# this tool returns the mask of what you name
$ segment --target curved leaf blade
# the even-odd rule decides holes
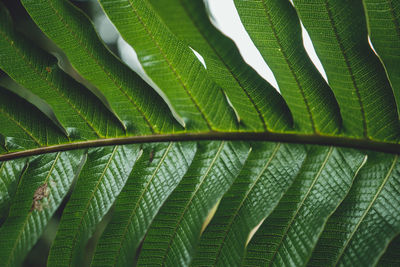
[[[238,266],[244,253],[244,249],[249,235],[252,229],[258,225],[275,207],[283,195],[293,182],[306,154],[303,146],[293,145],[287,145],[279,143],[254,143],[252,151],[240,174],[222,200],[214,217],[202,235],[197,253],[193,261],[192,266]]]
[[[292,120],[290,112],[286,104],[283,99],[275,89],[266,81],[257,74],[242,58],[239,51],[233,41],[227,37],[214,27],[210,21],[206,12],[205,4],[201,1],[181,0],[154,0],[149,1],[171,31],[178,37],[184,41],[191,47],[201,54],[205,61],[207,68],[207,72],[226,93],[232,103],[240,118],[240,129],[255,131],[281,131],[291,128],[292,124]]]
[[[0,132],[5,138],[5,147],[7,148],[7,152],[24,149],[45,146],[67,142],[67,138],[55,124],[35,107],[15,94],[1,87],[0,88],[0,123],[1,127]],[[21,106],[25,106],[24,110],[20,109]]]
[[[128,133],[133,134],[168,133],[184,130],[173,117],[168,107],[159,95],[134,72],[113,55],[105,46],[97,35],[89,19],[78,9],[68,1],[58,0],[21,0],[24,6],[32,18],[42,30],[46,34],[65,52],[74,68],[86,79],[98,88],[107,98],[112,108],[126,125]]]
[[[57,59],[46,52],[37,47],[30,41],[15,30],[10,17],[4,6],[0,4],[0,68],[4,70],[11,78],[43,99],[51,106],[58,119],[64,127],[72,139],[93,139],[103,137],[114,137],[122,135],[124,131],[123,127],[117,119],[100,101],[97,97],[82,85],[74,80],[62,71],[57,65]]]
[[[377,265],[378,266],[383,266],[381,267],[388,266],[399,266],[400,264],[400,235],[399,235],[393,240],[392,240],[387,249],[380,259]]]
[[[179,183],[191,164],[196,151],[196,143],[161,143],[144,147],[143,155],[135,165],[125,186],[118,198],[116,202],[113,217],[102,236],[96,249],[96,253],[91,266],[131,266],[134,259],[134,253],[138,247],[151,223],[159,210],[167,198]]]
[[[238,142],[223,142],[215,142],[199,143],[199,147],[192,164],[179,185],[170,196],[157,215],[148,231],[142,247],[138,262],[138,266],[150,264],[173,266],[187,266],[191,258],[199,238],[202,228],[203,223],[212,208],[228,189],[240,171],[250,151],[249,146],[244,143]]]
[[[0,260],[3,266],[15,266],[21,263],[27,253],[33,246],[41,235],[47,223],[66,195],[72,183],[77,171],[82,157],[82,151],[75,151],[73,152],[61,152],[34,157],[30,160],[28,169],[24,173],[20,180],[17,190],[10,209],[9,215],[5,222],[0,229]]]
[[[70,199],[63,212],[56,238],[50,250],[48,261],[48,266],[74,266],[79,262],[83,247],[94,231],[96,226],[108,211],[123,188],[137,158],[141,156],[141,151],[138,145],[128,145],[126,146],[118,146],[93,149],[89,151],[87,161],[82,170]]]
[[[313,41],[316,51],[324,67],[331,87],[334,92],[340,107],[343,120],[343,132],[348,135],[385,141],[398,141],[400,130],[399,118],[396,109],[396,105],[392,90],[384,69],[381,63],[368,44],[368,35],[365,15],[362,1],[353,2],[342,0],[306,0],[294,0],[295,5],[298,12]],[[316,18],[320,23],[314,23]]]
[[[400,65],[400,2],[391,0],[363,0],[364,6],[366,11],[367,23],[370,37],[374,47],[384,64],[393,89],[397,104],[397,109],[400,115],[400,79],[398,66]]]
[[[237,128],[237,121],[233,110],[229,105],[222,90],[208,76],[203,66],[198,60],[189,47],[175,37],[147,1],[140,0],[136,1],[128,0],[117,1],[111,0],[100,0],[101,5],[124,39],[134,48],[145,71],[149,76],[164,92],[176,111],[186,123],[186,129],[196,131],[219,130],[232,130]]]
[[[389,243],[400,231],[400,212],[398,208],[400,205],[400,165],[398,155],[394,155],[374,153],[368,154],[368,161],[358,174],[350,191],[346,198],[335,212],[329,219],[313,253],[309,265],[312,266],[331,265],[335,266],[340,265],[349,265],[360,264],[366,266],[374,265],[377,262]]]
[[[7,152],[10,150],[6,147],[6,143],[5,138],[0,132],[0,154],[2,154]]]
[[[22,158],[18,160],[0,162],[0,227],[6,216],[9,208],[11,204],[11,200],[13,199],[20,178],[23,174],[25,168],[27,164]]]
[[[235,4],[244,25],[254,43],[271,69],[277,81],[282,94],[286,101],[293,115],[295,126],[303,132],[321,134],[328,134],[337,133],[341,126],[341,119],[339,109],[335,97],[330,89],[311,61],[302,45],[302,41],[300,23],[296,12],[288,0],[281,1],[271,0],[253,0],[249,1],[239,0],[234,0]]]
[[[354,179],[366,160],[366,156],[356,150],[348,150],[331,147],[313,147],[308,153],[300,171],[295,180],[271,215],[265,220],[248,245],[244,266],[305,266],[329,217],[339,205],[349,191]]]

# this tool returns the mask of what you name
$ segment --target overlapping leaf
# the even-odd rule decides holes
[[[377,266],[396,266],[400,265],[400,235],[398,235],[390,244],[387,249],[385,253],[383,254],[378,263]]]
[[[14,30],[12,22],[4,6],[0,3],[0,68],[4,70],[7,74],[17,82],[42,98],[51,106],[58,119],[62,124],[72,139],[91,139],[105,137],[115,137],[123,134],[124,130],[122,125],[104,105],[90,91],[63,72],[57,65],[57,59],[39,48],[33,43]],[[2,128],[7,128],[5,123]],[[2,97],[5,101],[8,98]],[[43,129],[52,127],[42,127]]]
[[[8,149],[7,149],[5,141],[5,137],[0,133],[0,153],[2,153],[2,154],[7,152],[10,150]]]
[[[196,151],[196,147],[195,143],[160,143],[153,145],[149,145],[143,148],[144,150],[143,155],[135,165],[125,186],[116,202],[113,217],[102,236],[97,247],[95,256],[93,262],[93,266],[128,266],[132,264],[137,249],[151,223],[159,210],[167,198],[179,183],[191,164]]]
[[[173,118],[167,106],[160,96],[135,73],[113,55],[109,51],[100,40],[86,16],[67,1],[59,0],[21,0],[24,6],[38,25],[67,55],[72,64],[79,72],[85,78],[98,88],[107,98],[111,106],[124,123],[129,134],[144,134],[164,132],[169,133],[183,129]]]
[[[339,131],[341,124],[338,105],[332,92],[309,58],[302,44],[300,23],[295,10],[291,5],[289,1],[263,0],[253,0],[249,1],[235,0],[235,4],[240,15],[242,21],[250,36],[274,74],[276,78],[281,91],[293,115],[296,126],[304,132],[332,134]]]
[[[1,87],[0,88],[0,125],[2,126],[0,129],[0,133],[6,137],[4,140],[4,148],[9,152],[15,150],[46,146],[54,144],[57,144],[68,141],[67,136],[63,133],[61,129],[57,128],[55,124],[34,106],[15,94]],[[25,106],[24,110],[20,109],[19,106]]]
[[[11,203],[11,199],[13,199],[19,180],[22,175],[24,170],[24,166],[26,166],[26,162],[22,159],[6,162],[0,162],[0,226],[4,218],[5,218]]]
[[[177,39],[154,11],[147,1],[139,0],[140,1],[125,0],[119,1],[101,0],[100,3],[111,20],[116,26],[124,39],[134,48],[145,71],[150,77],[164,92],[175,109],[185,122],[187,129],[199,131],[222,130],[232,130],[237,129],[238,121],[222,90],[208,76],[203,66],[186,44]]]
[[[304,163],[294,182],[271,215],[265,220],[254,236],[247,248],[247,254],[243,265],[248,266],[272,265],[277,266],[302,266],[306,264],[328,218],[347,194],[357,173],[366,161],[366,156],[356,151],[338,149],[331,147],[313,147],[308,153]]]
[[[381,140],[396,141],[399,136],[399,119],[392,90],[384,69],[379,60],[370,47],[367,40],[368,34],[362,1],[354,2],[343,0],[293,0],[299,14],[313,41],[315,48],[327,74],[330,85],[340,106],[343,122],[344,132],[350,135]],[[317,18],[318,23],[314,23]]]
[[[282,98],[276,90],[267,82],[258,75],[242,58],[236,46],[231,40],[216,29],[211,23],[206,12],[205,6],[202,1],[180,0],[152,0],[150,2],[172,32],[187,43],[191,47],[201,54],[205,61],[207,72],[224,90],[228,96],[239,116],[242,129],[246,129],[258,131],[281,131],[290,128],[292,125],[290,112]]]
[[[248,156],[249,150],[249,146],[244,143],[223,142],[219,142],[199,143],[198,151],[194,158],[191,166],[179,185],[171,195],[161,209],[148,231],[139,256],[138,265],[145,266],[151,264],[173,266],[186,266],[189,264],[200,235],[203,223],[211,209],[228,189],[238,174]]]
[[[360,171],[349,194],[337,210],[329,219],[314,251],[309,264],[310,266],[333,265],[361,265],[368,266],[376,264],[391,240],[400,232],[400,211],[398,208],[400,204],[400,167],[398,155],[390,155],[370,153],[366,164]]]
[[[96,226],[111,207],[117,197],[124,186],[127,180],[135,162],[142,152],[138,145],[130,145],[126,146],[118,146],[94,149],[89,151],[86,163],[76,184],[75,188],[67,205],[64,210],[56,238],[49,253],[48,264],[51,266],[74,266],[79,264],[83,249],[86,242],[92,234]]]
[[[400,54],[400,2],[391,0],[363,0],[368,22],[367,23],[371,40],[373,41],[373,46],[378,53],[384,64],[391,83],[394,94],[396,98],[398,111],[400,114],[400,78],[399,74]]]
[[[253,144],[253,149],[250,156],[237,179],[222,200],[214,217],[210,224],[203,233],[197,254],[192,264],[194,266],[235,266],[240,264],[246,243],[251,230],[273,210],[282,196],[292,183],[298,171],[305,156],[304,148],[300,146],[289,146],[278,143],[261,143],[259,144]]]
[[[77,173],[83,168],[62,215],[59,229],[48,260],[48,266],[80,266],[87,242],[98,225],[105,227],[104,236],[92,239],[90,246],[97,246],[92,266],[166,265],[171,266],[306,265],[376,265],[396,264],[400,225],[400,168],[398,157],[399,120],[392,89],[396,90],[398,13],[399,2],[382,0],[382,6],[371,0],[359,2],[320,0],[305,1],[271,0],[235,0],[236,6],[250,35],[276,76],[283,99],[245,63],[233,42],[211,25],[202,1],[176,0],[99,0],[107,14],[122,35],[136,50],[145,71],[162,91],[159,95],[109,51],[99,39],[91,23],[82,11],[66,0],[21,0],[27,11],[37,24],[65,53],[78,73],[101,92],[96,95],[62,71],[57,65],[56,59],[40,49],[15,28],[7,11],[0,4],[0,67],[14,80],[51,106],[56,118],[52,118],[32,101],[23,98],[7,89],[0,88],[0,154],[1,159],[54,151],[58,152],[0,163],[0,220],[5,220],[0,229],[0,265],[17,266],[42,234],[47,223],[66,195]],[[304,21],[327,73],[331,89],[311,63],[302,45],[299,17]],[[120,145],[129,142],[211,139],[209,138],[242,138],[313,143],[334,145],[321,147],[282,143],[217,141]],[[391,151],[394,155],[369,151],[341,149],[335,145]],[[59,152],[80,147],[89,147],[86,161],[82,161],[83,151]],[[367,44],[367,26],[380,60]],[[194,49],[202,55],[206,63],[204,68],[189,48]],[[172,115],[171,108],[183,119],[186,128],[181,127]],[[107,228],[101,221],[106,213],[113,217]],[[109,212],[115,202],[115,213]]]

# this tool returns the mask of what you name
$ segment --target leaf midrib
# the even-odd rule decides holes
[[[321,145],[343,147],[359,149],[364,149],[394,154],[400,154],[400,143],[392,143],[374,140],[352,138],[352,137],[320,135],[313,134],[289,133],[253,132],[214,132],[181,133],[173,134],[147,135],[124,137],[100,139],[74,142],[41,147],[8,153],[0,155],[0,161],[10,160],[28,156],[39,155],[48,153],[96,147],[131,144],[138,143],[169,142],[215,140],[238,141],[263,141],[288,143],[307,144]]]

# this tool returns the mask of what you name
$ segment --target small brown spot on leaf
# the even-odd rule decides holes
[[[149,163],[151,163],[153,161],[154,157],[154,150],[151,150],[149,159]]]
[[[49,67],[47,67],[45,68],[48,73],[51,73],[52,69]]]
[[[50,193],[50,187],[49,189],[47,183],[45,183],[43,184],[37,188],[33,196],[33,200],[32,204],[31,211],[36,210],[41,211],[43,210],[43,206],[41,202],[42,199],[48,197]]]

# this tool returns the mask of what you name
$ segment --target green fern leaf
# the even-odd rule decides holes
[[[251,230],[273,210],[292,183],[298,172],[306,154],[303,147],[291,146],[278,143],[274,143],[259,145],[255,144],[255,148],[239,176],[221,201],[221,203],[212,221],[205,231],[201,239],[197,256],[194,260],[192,266],[212,266],[235,265],[239,264]]]
[[[240,119],[240,128],[253,131],[281,131],[286,129],[292,125],[291,116],[286,104],[283,99],[270,84],[263,79],[249,66],[245,63],[233,41],[228,38],[217,30],[211,23],[208,18],[204,4],[200,1],[183,1],[175,0],[161,1],[155,0],[150,2],[154,8],[172,32],[183,41],[187,41],[188,45],[201,54],[205,61],[207,72],[224,91],[228,96]]]
[[[4,0],[0,5],[0,261],[2,266],[89,266],[272,266],[389,266],[397,264],[400,229],[400,167],[398,158],[400,153],[399,86],[398,74],[400,4],[398,0],[362,0],[354,2],[342,0],[236,0],[230,2],[237,12],[255,45],[275,76],[281,95],[248,64],[234,42],[217,28],[207,7],[222,1],[164,0],[108,0],[86,1],[64,0]],[[306,28],[328,77],[326,82],[308,56],[302,43]],[[103,42],[103,22],[114,28],[118,43]],[[125,56],[134,52],[122,49],[121,44],[135,49],[140,66],[132,69]]]
[[[0,88],[0,115],[0,123],[2,127],[0,131],[2,135],[6,136],[4,145],[7,151],[10,152],[19,149],[23,149],[46,146],[54,144],[59,144],[68,140],[64,133],[53,124],[49,118],[43,116],[43,114],[34,106],[15,94],[1,87]],[[26,110],[21,110],[18,106],[24,106]]]
[[[147,1],[134,1],[126,0],[117,2],[113,1],[103,0],[100,3],[109,17],[118,28],[122,36],[136,51],[144,69],[149,76],[159,87],[164,88],[164,92],[174,108],[184,121],[187,129],[199,131],[222,130],[232,130],[237,128],[237,120],[232,109],[222,91],[208,76],[203,66],[189,48],[176,38],[155,12]]]

